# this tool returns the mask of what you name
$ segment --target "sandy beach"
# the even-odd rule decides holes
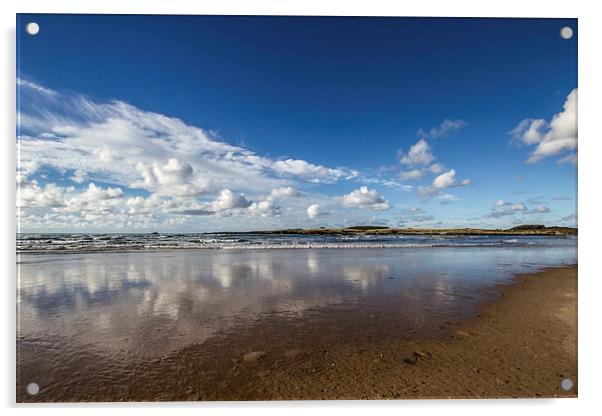
[[[37,396],[25,395],[25,385],[17,385],[17,401],[118,401],[185,400],[274,400],[464,398],[557,397],[577,397],[577,266],[551,268],[539,273],[517,276],[514,282],[493,288],[496,300],[481,303],[477,314],[466,321],[443,328],[436,336],[420,339],[400,336],[384,337],[361,336],[363,322],[354,326],[359,332],[352,337],[329,332],[329,320],[282,320],[279,324],[258,322],[231,335],[188,346],[158,358],[130,360],[125,366],[119,355],[110,360],[96,356],[93,348],[73,354],[39,342],[21,342],[19,358],[29,366],[18,369],[18,380],[30,380],[36,376],[42,388]],[[576,384],[570,392],[560,389],[562,378],[570,378]],[[378,325],[388,317],[376,314],[368,316]],[[39,376],[49,374],[48,382]],[[341,318],[334,313],[333,322]]]
[[[517,276],[516,284],[504,287],[498,300],[484,306],[477,316],[455,329],[452,339],[368,344],[359,348],[353,345],[338,345],[329,350],[308,352],[283,371],[271,370],[269,360],[242,369],[240,374],[254,379],[240,386],[236,394],[225,391],[218,392],[214,399],[384,399],[463,398],[577,397],[577,266],[550,269],[540,273]],[[563,378],[569,378],[576,384],[569,393],[561,389],[559,384]],[[269,377],[259,376],[269,370]]]

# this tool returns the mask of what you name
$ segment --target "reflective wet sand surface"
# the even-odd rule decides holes
[[[256,398],[235,395],[236,379],[240,384],[249,379],[239,375],[245,366],[267,378],[273,370],[256,365],[266,362],[282,371],[291,365],[303,365],[303,358],[344,345],[370,349],[370,345],[408,340],[449,339],[454,327],[499,295],[499,284],[510,282],[513,274],[531,272],[543,267],[576,263],[575,247],[535,248],[445,248],[419,249],[219,250],[184,250],[157,252],[61,254],[19,254],[17,397],[21,401],[122,400],[186,400]],[[31,397],[24,392],[31,381],[40,384],[40,393]],[[230,391],[232,395],[212,394],[217,391]]]

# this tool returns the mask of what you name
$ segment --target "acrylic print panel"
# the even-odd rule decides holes
[[[17,173],[17,402],[575,397],[577,393],[577,219],[576,215],[577,95],[577,21],[573,19],[512,19],[208,16],[24,15],[17,15],[18,168]]]

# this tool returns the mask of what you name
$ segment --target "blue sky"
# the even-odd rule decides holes
[[[576,225],[576,181],[577,23],[575,19],[476,19],[40,15],[18,15],[18,81],[20,168],[18,174],[21,231],[202,231],[350,225],[363,222],[394,226],[455,227],[507,227],[522,223]],[[23,27],[32,20],[41,25],[37,36],[26,35]],[[573,28],[573,38],[564,39],[559,32],[565,26]]]

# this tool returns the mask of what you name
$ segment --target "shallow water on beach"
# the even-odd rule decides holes
[[[216,345],[236,357],[256,348],[247,340],[266,348],[260,341],[267,340],[275,347],[292,348],[304,342],[357,342],[385,338],[419,339],[445,336],[450,326],[474,314],[479,303],[497,296],[496,285],[509,282],[514,274],[536,271],[544,267],[577,263],[575,243],[550,247],[472,247],[336,249],[297,250],[194,250],[35,254],[18,254],[18,349],[22,352],[18,372],[24,377],[44,371],[46,383],[64,375],[64,363],[90,359],[110,361],[116,369],[133,361],[160,358],[193,345]],[[282,337],[267,336],[269,331],[282,333]],[[62,358],[44,360],[45,355]],[[33,350],[37,360],[30,360]]]
[[[90,344],[103,351],[124,351],[145,356],[163,354],[188,344],[201,342],[222,332],[246,326],[261,318],[300,317],[335,308],[400,310],[404,312],[390,318],[414,336],[427,336],[433,329],[420,323],[465,316],[492,285],[507,281],[513,274],[533,271],[544,266],[576,263],[574,247],[557,248],[507,249],[472,248],[454,249],[350,249],[238,251],[197,250],[193,251],[27,255],[19,255],[19,334],[22,339],[59,337],[65,342],[83,345]]]

